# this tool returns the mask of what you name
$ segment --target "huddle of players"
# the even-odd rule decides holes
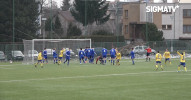
[[[60,49],[59,55],[57,55],[56,50],[56,48],[53,49],[53,53],[54,65],[56,62],[59,66],[62,62],[63,56],[64,56],[64,52],[66,51],[65,55],[65,59],[64,63],[68,62],[67,63],[67,65],[69,65],[70,57],[70,49],[67,50],[64,48],[63,47],[61,51]],[[48,63],[47,56],[47,51],[45,47],[43,53],[40,51],[37,58],[39,60],[37,61],[39,62],[35,63],[35,67],[37,67],[38,64],[41,63],[40,65],[43,69],[43,64],[46,60],[46,63]]]
[[[79,55],[80,65],[82,60],[84,64],[85,63],[86,63],[88,58],[90,64],[94,62],[94,58],[96,53],[95,53],[94,49],[88,48],[86,48],[83,52],[82,48],[80,48]],[[70,57],[70,49],[66,50],[64,47],[62,50],[61,49],[58,58],[57,56],[56,49],[53,49],[53,51],[54,65],[56,62],[59,66],[61,64],[63,57],[64,52],[66,51],[66,56],[64,63],[67,62],[68,62],[67,65],[69,65]],[[110,60],[113,65],[115,64],[115,59],[117,59],[116,65],[120,65],[119,60],[120,62],[121,56],[120,51],[119,53],[116,47],[116,49],[112,48],[110,51],[110,55],[111,59]],[[41,51],[38,55],[38,61],[39,62],[35,63],[35,67],[37,67],[37,64],[40,63],[41,63],[40,65],[43,69],[43,64],[46,60],[46,63],[48,63],[47,56],[47,52],[45,47],[44,49],[43,53],[43,57],[42,58],[42,53]],[[185,71],[187,72],[187,70],[185,60],[185,52],[179,53],[177,50],[177,53],[180,57],[180,63],[178,67],[178,72],[180,72],[180,66],[183,66]],[[107,59],[107,55],[108,53],[106,48],[103,48],[102,51],[102,55],[101,55],[97,58],[96,63],[96,65],[98,60],[99,60],[101,64],[106,64]],[[162,57],[162,56],[158,51],[155,57],[156,61],[156,70],[158,70],[159,65],[163,71],[163,69],[164,69],[161,63]],[[167,48],[165,52],[163,55],[163,56],[165,59],[165,66],[168,60],[171,65],[170,54],[170,53]],[[149,46],[148,48],[144,50],[147,50],[147,55],[146,62],[149,59],[150,62],[150,57],[149,57],[151,52],[151,48]],[[130,53],[133,65],[135,64],[134,61],[135,56],[132,47],[132,49],[131,53]]]
[[[81,47],[80,49],[79,54],[80,65],[82,61],[85,63],[87,63],[87,60],[89,60],[89,63],[93,63],[95,58],[94,58],[95,56],[94,55],[96,54],[94,50],[95,49],[87,48],[83,51]],[[114,65],[115,63],[115,59],[117,59],[116,63],[116,65],[120,65],[119,60],[121,59],[121,55],[118,51],[117,49],[112,48],[110,51],[110,55],[111,59],[110,60],[112,65]],[[105,48],[103,48],[101,52],[101,55],[97,57],[96,61],[96,65],[99,60],[100,62],[100,64],[106,64],[107,60],[107,58],[108,50]]]
[[[93,47],[92,49],[90,48],[86,48],[83,52],[82,48],[80,48],[79,55],[79,57],[80,63],[81,65],[83,60],[83,63],[87,63],[87,60],[89,60],[89,63],[94,63],[94,58],[96,54]],[[53,49],[53,53],[54,65],[56,62],[59,66],[60,65],[63,58],[63,53],[66,51],[66,57],[64,63],[67,62],[68,62],[67,65],[69,65],[70,57],[70,50],[66,50],[64,47],[62,50],[60,50],[59,56],[57,56],[56,49]],[[115,58],[116,60],[116,65],[120,65],[119,60],[120,62],[121,57],[121,53],[119,52],[118,51],[116,47],[116,49],[112,48],[110,51],[110,59],[111,65],[114,65],[115,63]],[[34,64],[36,68],[39,63],[40,63],[41,67],[43,67],[43,64],[46,60],[46,63],[48,63],[47,56],[47,52],[45,47],[43,53],[41,52],[39,52],[38,57],[38,62]],[[101,64],[106,64],[107,60],[108,50],[105,48],[102,49],[102,53],[96,60],[96,65],[98,60],[99,60]],[[134,55],[133,48],[131,52],[131,58],[134,65],[134,60],[135,56]],[[43,54],[43,58],[42,56]]]
[[[183,66],[185,71],[187,72],[187,70],[185,60],[185,52],[179,53],[179,51],[177,51],[177,53],[180,57],[180,64],[178,66],[178,72],[180,72],[180,66]],[[158,52],[160,51],[158,51],[155,57],[156,61],[156,70],[158,70],[158,66],[162,67],[161,68],[162,71],[164,69],[161,63],[162,57],[162,55]],[[168,60],[171,65],[170,55],[170,53],[167,48],[163,56],[165,59],[165,66],[166,64],[166,63]]]

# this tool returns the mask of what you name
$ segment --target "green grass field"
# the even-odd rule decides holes
[[[120,66],[113,66],[107,63],[107,65],[85,64],[80,65],[77,61],[71,61],[70,66],[63,65],[45,64],[43,69],[38,64],[38,69],[31,65],[23,65],[20,63],[15,63],[11,64],[7,63],[0,63],[0,100],[191,100],[191,73],[190,69],[191,65],[191,59],[187,59],[187,63],[188,72],[180,71],[182,72],[177,72],[177,66],[179,63],[178,59],[172,59],[172,65],[167,65],[164,71],[154,71],[155,67],[155,63],[153,59],[151,62],[145,62],[145,60],[135,60],[136,66],[131,64],[130,60],[122,60]],[[183,67],[180,68],[183,70]]]

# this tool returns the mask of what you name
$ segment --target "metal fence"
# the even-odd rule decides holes
[[[157,51],[163,52],[167,49],[172,53],[176,53],[177,50],[184,51],[187,53],[191,53],[191,40],[176,40],[170,41],[172,40],[168,40],[164,41],[152,41],[145,43],[147,42],[142,42],[138,44],[141,45],[145,45],[149,46],[148,45],[153,49]],[[116,47],[119,48],[126,48],[124,47],[132,48],[137,45],[138,45],[137,43],[133,43],[119,42],[92,42],[92,44],[91,44],[93,48],[103,48],[103,47],[109,50],[113,47],[116,48]],[[18,50],[23,52],[24,51],[24,47],[23,43],[15,43],[14,45],[10,43],[0,43],[0,51],[2,51],[6,54],[4,55],[10,55],[12,50]],[[129,49],[125,49],[123,50],[127,50]],[[128,52],[130,51],[125,51]]]

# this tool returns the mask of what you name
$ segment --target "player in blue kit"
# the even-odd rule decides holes
[[[134,65],[135,65],[134,61],[135,55],[132,47],[132,51],[130,53],[131,58],[133,66]]]
[[[110,51],[111,61],[111,65],[113,62],[113,66],[115,63],[116,51],[113,47]]]
[[[87,63],[87,52],[88,48],[86,47],[84,51],[85,55],[85,63]]]
[[[44,48],[43,55],[44,58],[43,63],[46,61],[46,63],[48,63],[47,56],[47,52],[46,48]]]
[[[53,49],[53,54],[54,64],[57,63],[57,57],[56,48]]]
[[[102,55],[105,65],[106,63],[107,53],[107,49],[103,48],[102,51]]]
[[[87,50],[87,58],[89,59],[89,63],[91,63],[91,49],[89,47]]]
[[[68,62],[67,65],[69,65],[70,57],[70,50],[69,48],[66,52],[66,57],[64,63],[64,65],[67,61]]]
[[[91,51],[91,57],[90,62],[93,63],[94,63],[94,58],[96,54],[96,51],[95,53],[94,48],[92,48]]]
[[[85,63],[84,59],[85,53],[82,49],[83,48],[80,48],[79,55],[80,65],[81,63],[81,59],[83,62],[84,63]]]

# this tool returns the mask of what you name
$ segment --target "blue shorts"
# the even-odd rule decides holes
[[[44,56],[44,59],[47,59],[47,56]]]
[[[59,59],[62,59],[62,57],[59,57]]]
[[[85,58],[83,56],[79,58],[80,60]]]
[[[55,58],[57,59],[57,57],[52,57]]]
[[[92,55],[87,55],[87,58],[90,58],[91,56]]]
[[[161,63],[161,61],[156,61],[156,63]]]
[[[115,55],[111,55],[111,58],[115,58]]]
[[[70,57],[66,57],[66,60],[70,60]]]
[[[131,57],[131,59],[134,59],[136,57]]]
[[[185,67],[186,65],[186,63],[184,62],[180,62],[180,66],[181,65]]]
[[[39,60],[37,61],[42,63],[42,60]]]
[[[170,58],[165,58],[165,62],[168,61],[170,61]]]
[[[108,55],[103,55],[103,58],[106,58],[107,56]]]

